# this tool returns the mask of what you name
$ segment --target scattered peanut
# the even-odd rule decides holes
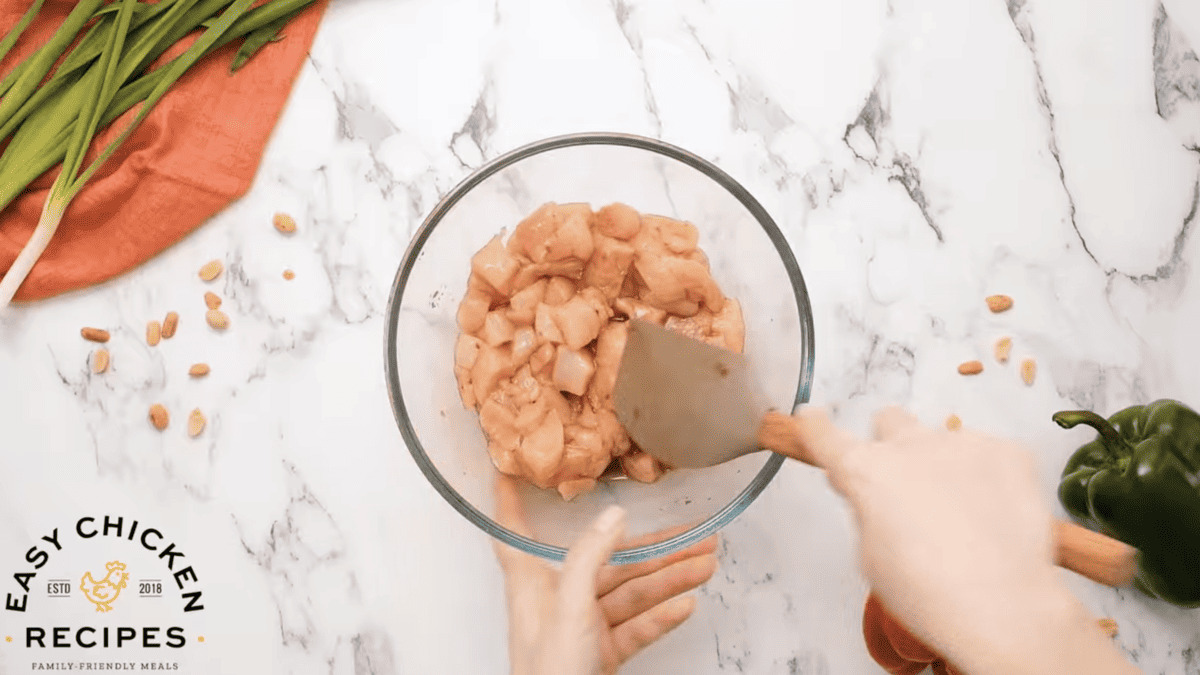
[[[160,404],[155,404],[150,407],[149,414],[149,418],[155,428],[161,431],[166,429],[169,424],[169,415],[165,407]]]
[[[276,213],[273,218],[273,222],[274,226],[279,232],[287,234],[294,233],[296,230],[296,224],[293,218],[289,215],[282,213]]]
[[[158,320],[152,320],[147,323],[146,336],[147,343],[151,346],[156,346],[160,341],[162,336],[163,330],[162,326]]]
[[[110,360],[110,355],[107,349],[100,348],[93,354],[92,361],[92,369],[95,374],[104,373],[108,368]]]
[[[1012,345],[1012,339],[1008,337],[1003,337],[998,340],[995,346],[995,357],[998,362],[1005,363],[1008,361]]]
[[[294,279],[295,275],[293,271],[289,269],[285,269],[282,275],[285,280],[290,280]]]
[[[1032,386],[1034,382],[1036,373],[1036,362],[1032,359],[1026,359],[1022,362],[1021,369],[1021,376],[1026,385]]]
[[[191,366],[188,372],[191,377],[201,377],[210,373],[210,367],[204,363],[198,363]]]
[[[1116,637],[1118,634],[1118,626],[1115,620],[1108,618],[1103,618],[1098,620],[1098,624],[1103,633],[1110,638]]]
[[[102,343],[108,342],[110,338],[110,333],[106,330],[86,327],[81,329],[81,334],[84,339],[95,342]]]
[[[221,298],[214,293],[210,291],[205,293],[204,298],[205,303],[208,309],[219,309],[222,302]]]
[[[219,310],[213,309],[206,312],[206,320],[208,324],[211,327],[218,330],[223,330],[227,328],[229,324],[229,320],[227,315]]]
[[[986,302],[991,312],[998,313],[1006,311],[1012,307],[1014,303],[1013,299],[1009,296],[1005,295],[991,295],[986,298]]]
[[[189,414],[188,421],[188,432],[189,436],[194,437],[198,436],[204,429],[206,424],[206,420],[200,409],[195,409]]]
[[[207,282],[215,279],[223,272],[223,263],[219,260],[215,259],[203,265],[199,271],[199,275],[202,280]]]
[[[161,337],[164,339],[170,339],[175,335],[179,320],[179,315],[175,312],[172,311],[167,313],[163,322],[161,330]]]
[[[961,429],[962,425],[961,419],[955,414],[951,414],[947,419],[945,423],[946,428],[950,431],[957,431]]]
[[[963,375],[973,375],[981,373],[983,370],[983,365],[981,361],[975,360],[971,361],[965,362],[958,366],[958,372]]]

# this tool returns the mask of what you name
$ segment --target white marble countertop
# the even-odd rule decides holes
[[[391,415],[383,375],[383,316],[387,293],[408,240],[438,198],[485,160],[539,138],[575,131],[623,131],[661,138],[710,159],[744,184],[780,224],[796,253],[811,293],[816,325],[815,398],[835,407],[840,421],[864,432],[870,412],[888,401],[908,405],[933,425],[955,412],[969,426],[1018,438],[1036,450],[1049,500],[1066,456],[1090,435],[1055,428],[1050,413],[1080,406],[1108,414],[1130,404],[1171,396],[1200,406],[1200,240],[1193,232],[1200,187],[1200,65],[1200,9],[1185,0],[846,0],[818,3],[754,0],[334,0],[250,193],[182,242],[134,272],[87,291],[18,308],[0,328],[0,599],[21,591],[11,574],[32,568],[24,552],[39,544],[55,553],[33,584],[28,613],[0,610],[0,672],[27,672],[35,661],[164,661],[194,673],[507,673],[503,597],[489,540],[432,490],[406,453]],[[723,533],[718,574],[701,592],[693,620],[629,664],[625,673],[878,673],[859,632],[865,587],[854,566],[853,535],[846,511],[815,470],[788,464],[762,496]],[[110,555],[159,564],[115,538],[75,539],[60,552],[38,539],[55,529],[72,538],[79,517],[153,523],[193,564],[206,610],[184,614],[170,576],[165,604],[130,624],[100,616],[77,597],[69,610],[47,598],[47,579],[101,572]],[[1148,673],[1196,673],[1200,667],[1200,615],[1070,577],[1091,610],[1118,620],[1118,645]],[[26,627],[100,625],[185,626],[186,648],[141,651],[25,648]],[[223,258],[228,271],[215,285],[233,322],[223,334],[204,327],[198,267],[211,258]],[[84,324],[113,331],[111,372],[90,374]],[[146,321],[172,309],[183,315],[177,337],[151,349],[141,339]],[[277,209],[294,214],[300,231],[285,241],[269,225]],[[1013,363],[997,367],[988,355],[999,335],[1013,336]],[[145,419],[154,401],[173,411],[172,427],[160,434]],[[209,426],[197,440],[184,434],[186,412],[204,409]],[[991,292],[1014,296],[1014,310],[992,316],[982,301]],[[975,357],[990,365],[979,377],[961,378],[954,366]],[[1016,364],[1028,357],[1039,363],[1035,385],[1022,385]],[[213,364],[210,377],[192,382],[185,372],[197,360]]]

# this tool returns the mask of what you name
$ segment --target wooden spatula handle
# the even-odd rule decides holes
[[[1070,522],[1056,520],[1054,525],[1055,561],[1057,565],[1082,575],[1098,583],[1115,587],[1122,587],[1130,584],[1137,572],[1137,550],[1122,542]]]
[[[1131,582],[1137,571],[1137,550],[1119,541],[1072,523],[1056,519],[1053,526],[1055,549],[1055,564],[1084,576],[1098,583],[1116,587],[1126,586]],[[798,421],[793,417],[777,413],[768,413],[760,430],[759,441],[763,447],[808,464],[820,467],[814,457],[810,456],[801,443]]]

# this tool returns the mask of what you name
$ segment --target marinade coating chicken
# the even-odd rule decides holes
[[[615,415],[612,396],[628,333],[628,319],[648,320],[695,339],[739,352],[744,348],[744,326],[739,302],[724,295],[710,274],[707,256],[698,248],[698,231],[691,223],[653,215],[643,215],[625,204],[612,204],[595,211],[587,204],[544,204],[519,223],[506,241],[502,231],[473,256],[466,292],[456,315],[461,332],[456,346],[454,368],[463,404],[478,412],[492,461],[499,471],[525,479],[544,489],[556,489],[567,501],[595,487],[597,479],[615,459],[629,478],[651,484],[664,474],[664,466],[633,443]]]

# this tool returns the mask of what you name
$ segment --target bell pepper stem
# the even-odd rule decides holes
[[[1077,411],[1062,411],[1055,413],[1052,417],[1053,421],[1066,430],[1081,424],[1085,424],[1096,429],[1104,440],[1112,442],[1121,442],[1121,438],[1118,432],[1107,419],[1091,411],[1081,410]]]

